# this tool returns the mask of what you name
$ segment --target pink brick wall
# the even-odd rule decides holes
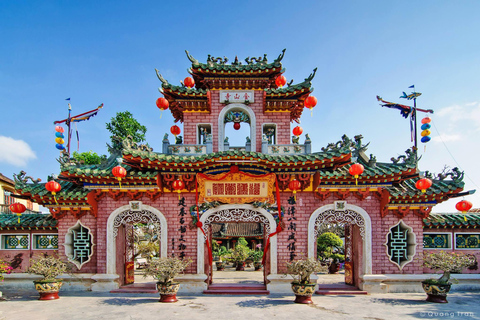
[[[257,139],[256,144],[256,151],[260,152],[261,148],[262,130],[263,124],[270,123],[275,123],[277,126],[277,144],[290,144],[290,112],[271,112],[263,113],[263,90],[255,90],[254,95],[255,102],[248,106],[252,109],[256,116],[256,135]],[[196,124],[201,123],[210,123],[212,126],[213,148],[214,152],[218,151],[218,118],[219,114],[225,105],[220,103],[220,92],[217,90],[211,90],[211,113],[191,112],[184,112],[184,119],[183,129],[184,133],[184,144],[196,144],[196,131],[197,129]]]
[[[9,263],[14,268],[12,272],[16,273],[19,272],[24,272],[30,265],[30,259],[45,255],[57,255],[57,250],[34,250],[32,244],[33,234],[56,234],[58,230],[0,230],[1,235],[30,234],[30,242],[29,249],[25,250],[10,250],[6,249],[0,250],[0,259]],[[3,238],[2,240],[2,247],[3,245]]]

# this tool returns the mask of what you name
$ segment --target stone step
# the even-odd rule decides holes
[[[135,284],[125,285],[120,287],[119,289],[111,290],[110,293],[158,293],[155,283],[133,283]]]
[[[255,290],[247,289],[249,290],[233,289],[228,290],[230,289],[219,290],[221,289],[211,290],[208,289],[203,291],[204,294],[225,295],[268,295],[271,293],[267,290]]]
[[[218,284],[213,284],[209,285],[208,289],[203,291],[204,294],[215,294],[236,295],[268,295],[270,291],[266,290],[266,285],[260,284],[231,284],[222,283]]]
[[[320,289],[316,291],[315,290],[315,294],[320,295],[364,295],[369,294],[365,291],[362,291],[358,289],[356,290],[345,290],[339,289],[335,290],[329,289]]]

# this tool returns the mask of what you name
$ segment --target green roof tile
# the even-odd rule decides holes
[[[0,228],[13,228],[17,227],[24,228],[31,228],[52,227],[56,228],[58,221],[49,214],[22,214],[20,217],[20,223],[18,223],[18,219],[17,215],[11,214],[0,214]]]

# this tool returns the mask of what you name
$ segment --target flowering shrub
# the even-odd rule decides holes
[[[471,255],[467,255],[462,253],[451,252],[441,251],[434,252],[424,253],[424,261],[423,266],[434,270],[439,270],[443,271],[443,275],[439,279],[434,281],[441,283],[448,283],[450,276],[450,272],[458,272],[465,268],[469,267],[475,264],[475,257]]]
[[[148,265],[143,271],[144,277],[151,276],[158,280],[161,283],[165,285],[170,285],[178,274],[183,271],[191,264],[191,260],[182,260],[178,258],[174,257],[168,257],[166,258],[161,258],[157,260],[152,260]]]
[[[287,274],[291,275],[297,283],[303,284],[310,283],[310,278],[311,274],[319,272],[324,271],[326,267],[322,266],[321,262],[317,261],[311,257],[307,259],[298,260],[287,263]]]
[[[13,269],[8,262],[4,261],[0,259],[0,281],[3,281],[4,279],[4,274],[10,274]]]
[[[31,274],[36,274],[45,277],[41,280],[50,281],[54,281],[56,277],[62,274],[67,272],[68,268],[66,264],[58,258],[51,256],[45,256],[47,257],[42,257],[35,259],[30,259],[30,267],[26,271]]]

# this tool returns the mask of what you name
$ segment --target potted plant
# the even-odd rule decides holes
[[[4,274],[10,274],[13,268],[11,267],[9,263],[0,259],[0,281],[3,281],[4,279]],[[0,300],[2,300],[2,293],[0,290]]]
[[[424,261],[423,266],[430,269],[443,271],[442,276],[438,279],[428,279],[422,282],[422,286],[427,295],[427,302],[448,303],[446,297],[450,289],[452,284],[450,281],[450,273],[455,272],[461,272],[462,269],[467,268],[475,264],[475,257],[461,253],[441,251],[436,251],[434,252],[424,253]]]
[[[184,260],[174,257],[163,257],[152,261],[143,271],[144,278],[150,276],[155,278],[157,281],[157,289],[160,294],[160,302],[176,302],[177,300],[176,295],[179,289],[180,285],[178,282],[174,282],[174,278],[180,273],[182,272],[191,264],[191,260]]]
[[[256,271],[260,270],[262,267],[261,258],[262,260],[263,255],[263,251],[261,250],[253,250],[250,252],[250,256],[253,261],[255,270]]]
[[[216,263],[216,270],[219,271],[223,271],[225,267],[225,263],[224,258],[228,253],[229,255],[229,250],[227,250],[225,246],[221,246],[215,251],[214,255],[218,256],[218,261],[214,262]]]
[[[325,267],[318,261],[312,258],[308,258],[294,261],[287,263],[287,273],[293,277],[294,281],[291,283],[293,292],[295,293],[296,298],[294,302],[296,303],[311,304],[312,302],[311,297],[315,290],[316,282],[312,282],[310,279],[311,274],[323,271]]]
[[[58,293],[63,283],[61,279],[56,279],[60,275],[66,273],[68,269],[67,264],[58,258],[53,256],[45,256],[30,260],[30,267],[26,271],[31,274],[41,275],[43,279],[34,281],[35,289],[39,292],[40,296],[39,300],[50,300],[59,299]]]
[[[237,242],[233,251],[232,252],[231,256],[236,266],[236,271],[244,271],[245,264],[245,260],[249,257],[250,253],[250,249],[248,247],[248,242],[242,237],[240,237]]]
[[[319,259],[320,259],[329,266],[328,272],[331,274],[337,273],[340,269],[340,262],[344,261],[343,248],[343,242],[339,236],[334,233],[330,232],[325,232],[318,237],[317,242],[317,254]]]

